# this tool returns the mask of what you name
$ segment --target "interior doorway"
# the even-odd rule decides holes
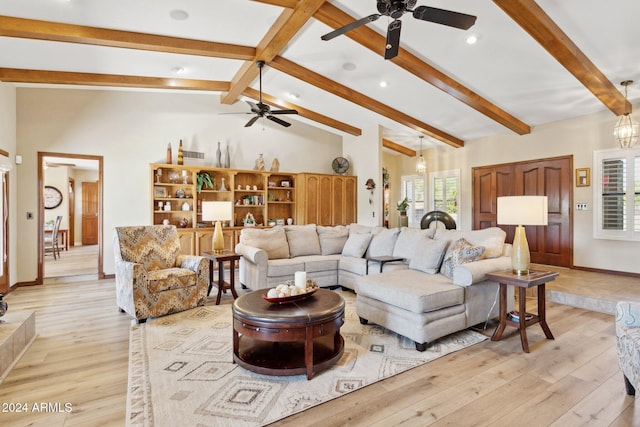
[[[89,275],[98,279],[103,278],[102,219],[103,156],[96,156],[62,153],[40,152],[38,156],[39,167],[38,171],[39,193],[38,223],[41,231],[39,241],[38,283],[44,283],[42,279]],[[87,222],[83,214],[87,205],[92,206],[92,216],[91,227],[86,226]],[[55,221],[61,217],[55,238],[57,246],[50,248]],[[88,192],[84,191],[84,186],[92,188]],[[85,200],[88,194],[92,200]]]

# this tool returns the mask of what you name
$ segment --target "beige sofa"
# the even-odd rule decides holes
[[[498,316],[498,284],[485,279],[485,273],[510,268],[510,244],[505,244],[505,232],[498,228],[470,231],[447,230],[443,229],[427,230],[372,227],[353,224],[349,226],[324,227],[311,225],[275,227],[270,229],[243,229],[236,252],[242,256],[240,263],[240,283],[251,289],[270,288],[293,278],[296,271],[304,271],[322,287],[340,286],[357,291],[356,309],[363,323],[370,321],[394,331],[415,341],[417,349],[424,350],[427,344],[440,337]],[[384,264],[380,273],[380,264],[366,259],[381,256],[394,256],[404,260]],[[509,288],[509,310],[513,309],[513,289]]]

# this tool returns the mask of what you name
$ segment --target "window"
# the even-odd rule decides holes
[[[409,202],[409,208],[407,212],[409,227],[420,227],[420,221],[426,212],[425,209],[425,179],[423,175],[412,175],[410,176],[402,176],[402,192],[401,199],[407,198]]]
[[[447,212],[458,224],[459,200],[459,193],[460,171],[459,170],[452,170],[429,173],[430,187],[432,197],[430,205],[430,210],[437,210]]]
[[[595,183],[594,188],[594,238],[640,241],[640,149],[613,149],[594,152]]]

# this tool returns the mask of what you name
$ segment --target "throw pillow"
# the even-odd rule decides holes
[[[320,255],[321,253],[320,244],[315,224],[309,224],[305,225],[297,225],[285,226],[285,231],[289,247],[290,257],[294,257],[306,255]]]
[[[322,255],[341,254],[349,235],[349,230],[347,226],[316,226],[319,239]]]
[[[440,272],[449,279],[453,279],[453,272],[457,266],[466,263],[472,262],[480,259],[485,249],[484,247],[478,246],[474,246],[463,238],[462,238],[451,244],[445,255]]]
[[[485,229],[466,231],[455,230],[437,229],[435,234],[434,239],[439,240],[443,239],[452,242],[457,240],[463,238],[473,245],[486,247],[482,258],[494,258],[502,256],[506,234],[500,227],[491,227]]]
[[[350,234],[348,239],[342,251],[342,255],[355,257],[360,258],[364,255],[370,242],[373,236],[369,233],[363,234],[353,233],[355,234]]]
[[[244,228],[241,232],[241,242],[249,246],[257,247],[267,252],[268,259],[278,259],[289,258],[289,246],[287,240],[285,231],[283,227],[278,226],[270,229],[266,229]]]
[[[353,223],[349,225],[349,234],[362,234],[371,233],[374,227],[370,226],[362,225],[357,223]]]
[[[401,229],[395,228],[388,229],[381,227],[376,227],[373,232],[373,236],[369,245],[367,252],[367,256],[373,257],[386,256],[391,256]]]
[[[411,258],[409,265],[410,269],[416,270],[431,274],[437,273],[443,258],[447,244],[447,241],[439,241],[428,238],[426,238],[417,243],[417,255]]]

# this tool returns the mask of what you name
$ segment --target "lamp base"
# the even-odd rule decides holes
[[[224,240],[222,230],[222,226],[220,221],[216,221],[215,226],[213,238],[213,248],[214,252],[219,253],[223,251],[224,249]]]
[[[511,260],[512,258],[512,270],[513,274],[522,275],[529,275],[530,257],[529,246],[526,237],[525,228],[522,226],[516,226],[515,232]]]

